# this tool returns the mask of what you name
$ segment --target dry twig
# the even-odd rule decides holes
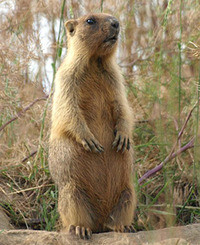
[[[26,162],[30,157],[34,156],[37,152],[37,150],[33,151],[29,156],[25,157],[22,161],[22,163]]]
[[[33,105],[42,100],[46,100],[48,97],[48,95],[45,96],[41,98],[38,98],[36,99],[32,102],[20,112],[14,117],[8,121],[0,127],[0,131],[1,131],[7,126],[14,121],[23,116],[24,116],[24,113],[30,109]]]

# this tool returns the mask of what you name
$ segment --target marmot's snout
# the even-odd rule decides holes
[[[108,42],[115,43],[117,41],[120,27],[119,22],[116,18],[112,17],[109,18],[110,26],[110,33],[108,37],[104,40],[104,42]]]

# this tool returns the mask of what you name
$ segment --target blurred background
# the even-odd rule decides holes
[[[200,81],[200,2],[196,0],[180,0],[176,1],[168,0],[119,0],[103,0],[99,1],[83,0],[0,0],[0,209],[4,211],[10,219],[14,227],[19,228],[54,230],[59,229],[59,225],[57,209],[57,190],[51,179],[48,168],[48,144],[51,108],[51,95],[53,91],[55,73],[67,51],[64,24],[66,20],[92,12],[105,12],[113,15],[119,19],[121,26],[120,37],[117,54],[117,61],[122,70],[126,82],[127,94],[134,111],[135,119],[135,127],[133,134],[135,157],[133,181],[136,187],[138,198],[137,214],[134,221],[136,230],[145,230],[156,229],[174,225],[183,225],[200,222],[200,160],[199,137],[199,103]],[[139,179],[147,172],[162,163],[165,159],[162,169],[147,179]]]

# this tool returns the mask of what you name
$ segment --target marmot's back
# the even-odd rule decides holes
[[[70,225],[70,231],[75,233],[81,237],[90,237],[90,231],[100,231],[111,229],[126,231],[122,227],[129,226],[132,220],[135,206],[135,196],[130,178],[132,161],[132,150],[130,150],[130,144],[132,128],[132,120],[131,111],[126,98],[122,77],[116,64],[114,55],[119,31],[119,23],[114,17],[104,14],[93,14],[95,15],[84,16],[77,20],[70,20],[66,24],[68,39],[68,54],[57,73],[55,83],[55,92],[53,100],[52,123],[50,142],[49,163],[52,176],[59,188],[59,210],[63,225],[67,230]]]

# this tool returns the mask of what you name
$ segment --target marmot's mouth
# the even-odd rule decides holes
[[[118,38],[117,35],[114,35],[114,36],[106,38],[104,41],[104,43],[107,42],[111,42],[109,41],[113,42],[116,42]]]

